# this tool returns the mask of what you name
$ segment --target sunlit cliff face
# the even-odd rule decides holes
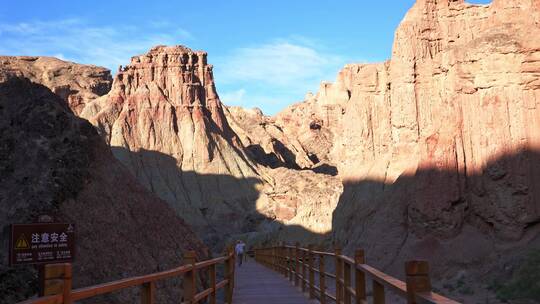
[[[506,229],[501,226],[534,221],[538,214],[534,209],[537,194],[533,180],[536,171],[526,172],[520,166],[530,166],[526,159],[521,165],[514,161],[508,166],[500,164],[500,160],[527,151],[537,151],[540,146],[540,76],[539,1],[495,1],[490,5],[473,5],[460,1],[417,1],[396,31],[392,58],[388,62],[373,64],[349,64],[340,71],[335,83],[323,83],[318,93],[278,114],[272,121],[283,132],[269,131],[267,136],[288,143],[300,166],[315,167],[303,160],[305,155],[316,155],[318,159],[336,166],[345,186],[365,181],[392,186],[400,179],[416,176],[420,172],[443,172],[434,177],[417,179],[418,188],[434,188],[433,193],[420,199],[419,210],[431,210],[424,220],[428,222],[449,210],[448,222],[464,216],[467,206],[460,203],[469,194],[480,205],[504,206],[484,217],[505,237],[519,237],[521,229]],[[469,176],[486,176],[480,185],[466,183]],[[345,199],[358,202],[372,194],[368,191]],[[460,229],[460,224],[450,224],[452,233]],[[521,215],[510,212],[509,208],[521,210]],[[523,192],[524,187],[529,189],[526,194],[512,195]],[[508,220],[497,220],[511,213]],[[265,152],[279,153],[270,147]]]

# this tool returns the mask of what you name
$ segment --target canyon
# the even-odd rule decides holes
[[[108,208],[107,212],[121,218],[120,208],[133,210],[124,225],[136,231],[148,227],[149,238],[164,232],[181,252],[192,241],[202,256],[206,246],[216,253],[233,240],[243,238],[252,246],[280,241],[314,243],[327,247],[339,245],[349,254],[357,248],[365,249],[369,263],[399,277],[406,259],[424,258],[430,261],[435,282],[446,282],[435,287],[465,302],[485,300],[497,303],[489,284],[510,277],[531,250],[540,249],[540,56],[540,0],[495,0],[489,5],[474,5],[461,0],[417,0],[396,30],[392,56],[387,62],[368,64],[348,63],[338,74],[335,82],[322,82],[318,92],[270,117],[259,110],[225,106],[220,100],[206,52],[192,50],[184,46],[157,46],[120,67],[113,79],[103,68],[83,66],[45,57],[0,57],[0,71],[13,78],[28,78],[54,99],[54,107],[68,122],[81,126],[49,135],[58,138],[62,132],[82,133],[85,137],[69,135],[70,140],[89,140],[76,145],[72,166],[81,172],[59,174],[64,177],[73,174],[92,183],[73,185],[76,189],[46,202],[36,201],[35,206],[54,206],[65,218],[86,217],[89,229],[107,229],[107,225],[97,228],[89,223],[102,220],[98,210]],[[20,102],[9,102],[16,97],[6,94],[2,132],[11,132],[7,122],[18,113],[15,107],[35,98],[21,93]],[[154,249],[168,251],[167,262],[174,260],[175,251],[164,244]],[[2,136],[3,154],[18,150]],[[106,204],[96,197],[103,187],[112,203]],[[1,223],[31,216],[9,214]],[[471,293],[458,290],[464,282],[475,291]],[[48,119],[42,112],[38,112],[32,122]],[[11,174],[14,190],[23,182]],[[32,84],[16,83],[7,86],[19,88]],[[140,251],[152,257],[156,253]]]

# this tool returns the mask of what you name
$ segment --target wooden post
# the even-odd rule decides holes
[[[42,268],[43,274],[42,276],[43,282],[41,282],[43,294],[43,296],[63,294],[63,304],[71,304],[72,302],[71,296],[72,282],[72,267],[71,263],[62,263],[60,264],[47,264]]]
[[[283,271],[283,275],[287,278],[289,277],[288,268],[287,251],[286,244],[284,241],[282,244],[282,257]]]
[[[341,281],[343,277],[343,271],[341,259],[340,257],[341,253],[341,248],[336,246],[335,249],[335,257],[336,277],[336,302],[340,304],[343,300],[343,290],[342,286]]]
[[[347,304],[351,304],[351,297],[352,295],[350,291],[351,285],[351,266],[348,262],[342,261],[344,268],[344,288],[343,286],[344,292],[344,303]]]
[[[373,280],[373,304],[384,304],[385,302],[385,296],[384,285],[375,280]]]
[[[234,246],[230,246],[229,252],[232,257],[231,267],[232,271],[230,275],[231,284],[230,286],[231,290],[230,293],[231,301],[230,301],[232,304],[232,299],[235,286],[235,273],[237,262],[236,260],[237,258]]]
[[[300,271],[299,262],[299,244],[300,243],[296,242],[295,247],[295,286],[299,286],[299,269]]]
[[[364,272],[359,269],[357,265],[365,264],[365,254],[363,250],[359,249],[355,251],[355,280],[356,300],[356,304],[366,303],[365,276]]]
[[[276,249],[275,244],[272,248],[272,267],[274,271],[279,271],[279,269],[277,267],[277,262],[276,264],[277,258]]]
[[[429,273],[429,265],[427,261],[409,261],[405,263],[406,278],[407,294],[407,304],[417,304],[416,295],[417,292],[431,292],[431,285]]]
[[[288,271],[286,255],[286,243],[284,242],[282,242],[280,249],[281,263],[282,269],[281,267],[281,272],[285,277],[286,279],[288,276]]]
[[[276,261],[278,260],[277,257],[277,248],[275,245],[272,249],[272,254],[273,258],[272,262],[274,271],[275,271],[279,272],[279,268],[277,266],[278,262]]]
[[[209,273],[210,285],[213,291],[212,292],[210,296],[210,304],[216,304],[216,296],[217,292],[216,285],[216,264],[212,264],[209,268]]]
[[[275,254],[275,261],[276,271],[279,273],[281,273],[281,265],[280,252],[279,248],[280,249],[279,245],[276,245],[274,252]]]
[[[227,260],[226,258],[225,264],[224,277],[228,280],[228,284],[225,288],[225,303],[230,304],[232,303],[233,291],[233,280],[234,272],[233,274],[234,264],[234,254],[231,250],[230,247],[226,252]]]
[[[309,278],[309,298],[314,300],[315,296],[315,283],[314,266],[314,262],[313,245],[309,245],[308,248],[309,248],[308,255]]]
[[[276,246],[272,247],[271,252],[271,258],[272,256],[271,262],[272,268],[275,272],[276,271],[278,270],[276,266],[276,247],[274,247]]]
[[[292,249],[289,247],[288,246],[286,250],[287,254],[288,271],[289,281],[293,282],[293,270]]]
[[[307,286],[306,282],[307,278],[307,265],[306,260],[308,255],[307,254],[305,250],[301,250],[302,264],[302,275],[301,282],[302,292],[306,292]]]
[[[279,266],[279,245],[276,245],[276,247],[274,247],[274,267],[275,271],[280,272],[281,272],[281,268]]]
[[[280,248],[279,244],[277,245],[276,246],[274,251],[275,257],[275,261],[276,271],[279,273],[281,273],[281,267]]]
[[[283,250],[284,268],[285,266],[284,273],[285,276],[288,280],[290,277],[290,267],[289,258],[289,254],[287,246],[285,242],[283,242]]]
[[[155,302],[155,284],[152,280],[152,282],[148,282],[143,284],[141,290],[141,304],[154,304]]]
[[[274,262],[276,266],[276,271],[279,273],[281,273],[281,267],[279,267],[281,263],[281,259],[279,257],[279,245],[276,245],[276,247],[274,247]]]
[[[183,281],[184,303],[192,303],[194,299],[196,292],[196,276],[195,271],[192,267],[192,269],[184,274]],[[186,251],[183,256],[183,261],[184,265],[189,265],[193,266],[196,262],[196,255],[195,251]]]
[[[321,304],[326,304],[326,287],[325,278],[326,280],[325,270],[324,255],[321,254],[319,258],[319,280],[320,294],[320,298],[319,300]]]
[[[282,249],[281,245],[278,245],[276,252],[277,252],[277,258],[278,272],[279,274],[283,274],[283,265],[282,252],[281,248]]]

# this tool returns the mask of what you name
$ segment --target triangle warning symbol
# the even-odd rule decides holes
[[[24,235],[25,234],[21,234],[17,240],[15,244],[15,249],[18,250],[28,249],[30,248],[29,244]]]

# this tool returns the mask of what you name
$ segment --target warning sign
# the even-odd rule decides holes
[[[30,264],[53,263],[69,262],[73,260],[75,245],[75,229],[73,224],[65,223],[38,223],[34,224],[15,224],[11,226],[10,255],[10,265]]]
[[[25,234],[21,234],[17,240],[15,244],[15,250],[17,250],[30,249],[30,248],[29,244],[24,235]]]

